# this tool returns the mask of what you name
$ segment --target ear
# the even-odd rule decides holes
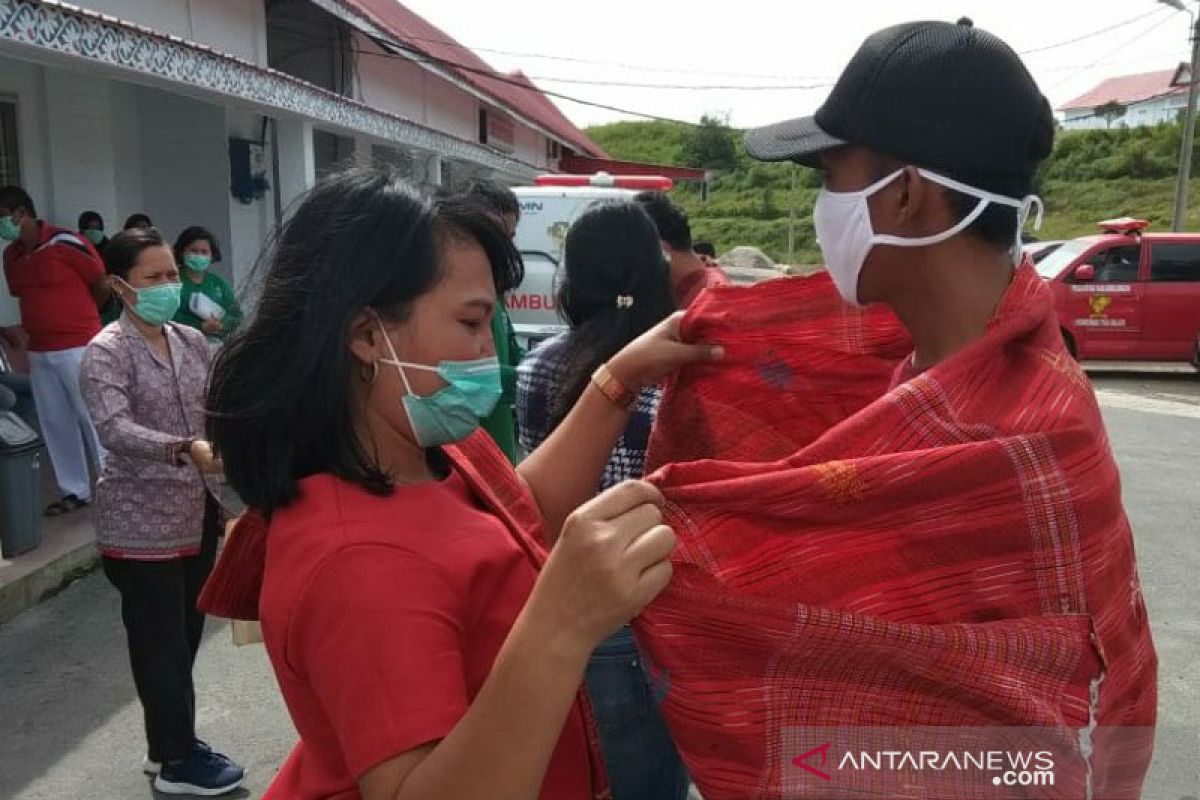
[[[362,365],[369,365],[389,356],[385,354],[386,346],[382,341],[382,332],[376,316],[369,309],[364,309],[357,314],[351,322],[349,329],[349,345],[352,356]]]
[[[900,188],[897,211],[897,221],[900,226],[911,226],[922,214],[925,206],[931,198],[930,192],[932,187],[920,174],[917,167],[909,165],[904,168],[904,173],[897,182]]]
[[[110,285],[113,291],[125,306],[131,308],[137,305],[137,292],[127,282],[115,276],[111,276],[109,280]]]

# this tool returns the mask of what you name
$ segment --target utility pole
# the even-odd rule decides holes
[[[789,216],[788,237],[788,265],[794,264],[795,238],[796,204],[795,192],[796,190],[796,165],[790,162]]]
[[[1192,52],[1189,73],[1189,86],[1187,106],[1183,129],[1179,170],[1177,181],[1172,229],[1176,232],[1183,231],[1186,227],[1188,192],[1193,152],[1197,106],[1197,98],[1200,76],[1200,17],[1190,11],[1181,0],[1158,0],[1159,2],[1187,12],[1191,15],[1191,36]]]

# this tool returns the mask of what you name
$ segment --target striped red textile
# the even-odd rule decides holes
[[[1018,272],[984,338],[909,382],[888,391],[892,370],[910,346],[887,311],[847,309],[836,300],[829,279],[793,279],[707,292],[684,321],[684,338],[725,345],[726,364],[683,372],[667,387],[651,446],[652,479],[669,500],[668,516],[679,537],[673,582],[634,624],[677,745],[706,800],[734,798],[942,797],[916,783],[863,794],[810,776],[792,761],[805,754],[803,729],[865,726],[1034,726],[1065,742],[1094,741],[1094,754],[1059,768],[1055,787],[999,796],[992,785],[959,786],[948,797],[1137,798],[1151,757],[1156,706],[1156,661],[1115,464],[1091,384],[1063,347],[1049,292],[1028,264]],[[1106,738],[1103,733],[1136,727],[1143,735]]]

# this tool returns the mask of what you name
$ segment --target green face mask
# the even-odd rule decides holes
[[[152,326],[161,326],[174,317],[181,304],[181,283],[167,283],[135,290],[137,294],[137,301],[132,310],[140,319]]]
[[[20,235],[20,228],[11,215],[10,216],[0,217],[0,239],[11,242],[17,240]]]
[[[104,231],[99,229],[87,229],[81,232],[94,246],[98,246],[103,241],[105,237]]]
[[[191,270],[201,272],[206,271],[210,266],[212,261],[211,257],[192,253],[184,254],[184,265]]]

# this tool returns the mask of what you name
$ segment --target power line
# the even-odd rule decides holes
[[[833,85],[834,76],[824,76],[784,74],[750,73],[665,67],[601,59],[591,59],[555,54],[517,51],[486,47],[468,46],[450,38],[432,37],[404,36],[404,41],[439,44],[458,49],[466,53],[481,52],[520,58],[530,58],[588,65],[609,66],[632,71],[672,74],[743,78],[774,81],[823,81],[828,83],[817,84],[812,88],[822,88]],[[1033,55],[1084,41],[1142,20],[1167,10],[1163,8],[1155,8],[1138,15],[1073,38],[1019,52],[1020,55]],[[657,84],[636,84],[614,83],[615,86],[658,88]],[[663,84],[661,88],[693,88],[688,85]],[[740,86],[713,86],[714,89],[729,89],[752,88]],[[571,80],[547,77],[537,79],[567,82]],[[694,88],[711,88],[705,85]]]
[[[405,51],[412,55],[388,54],[372,54],[366,51],[355,51],[362,55],[373,55],[398,59],[416,63],[426,63],[482,76],[498,82],[528,91],[533,90],[549,97],[553,97],[586,106],[656,121],[666,122],[695,127],[698,123],[620,107],[583,99],[552,90],[540,88],[490,69],[483,69],[432,56],[419,51]]]
[[[378,42],[381,47],[402,51],[378,53],[349,47],[351,53],[400,60],[408,63],[427,64],[485,77],[493,81],[514,87],[586,106],[651,120],[678,124],[695,127],[699,123],[619,107],[587,100],[563,93],[541,88],[488,68],[482,68],[430,55],[414,48],[405,47],[401,42]],[[328,42],[314,38],[307,32],[293,28],[289,32],[294,38],[305,39],[315,46],[325,46]],[[494,102],[503,103],[502,98],[495,98]]]
[[[1136,22],[1162,12],[1165,8],[1159,7],[1143,13],[1124,21],[1116,23],[1080,36],[1048,45],[1020,52],[1019,55],[1026,56],[1048,51],[1090,39]]]
[[[536,75],[527,75],[529,79],[555,83],[622,88],[710,91],[805,91],[833,87],[833,78],[817,83],[793,84],[689,84],[643,82]],[[390,45],[418,55],[429,63],[444,63],[457,69],[504,77],[505,73],[499,72],[489,66],[485,69],[436,56],[414,48],[403,47],[403,43]],[[351,47],[349,51],[361,56],[388,58],[397,57],[394,53],[370,51]],[[315,45],[317,40],[296,28],[289,30],[293,36],[307,39]],[[466,48],[459,45],[466,53]],[[413,39],[420,40],[420,36]]]
[[[1103,54],[1099,58],[1046,89],[1047,93],[1069,82],[1083,72],[1092,69],[1107,58],[1139,41],[1168,22],[1174,19],[1174,15],[1167,15],[1148,28],[1137,34],[1132,38]]]
[[[562,55],[513,51],[484,47],[468,46],[448,38],[404,36],[404,41],[415,42],[435,43],[457,48],[465,52],[482,52],[513,57],[542,59],[587,65],[611,66],[631,71],[690,75],[703,75],[721,77],[735,77],[765,80],[832,80],[831,76],[765,74],[759,73],[744,73],[664,67],[598,59],[589,59]]]
[[[540,75],[528,75],[528,79],[556,83],[621,88],[661,89],[705,91],[802,91],[833,87],[834,82],[797,85],[762,85],[728,84],[699,85],[695,84],[672,84],[569,78]],[[466,69],[504,78],[504,73],[482,70],[458,63],[430,57],[436,61],[441,61],[458,69]],[[355,49],[357,55],[391,58],[397,57],[390,53],[380,53]]]

